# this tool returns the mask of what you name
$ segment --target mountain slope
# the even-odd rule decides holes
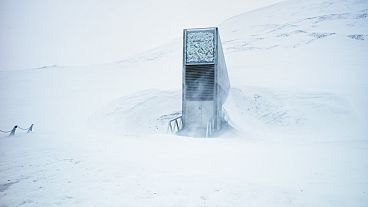
[[[231,85],[234,89],[230,95],[229,102],[235,102],[228,110],[234,126],[242,131],[260,131],[256,128],[249,130],[254,123],[258,123],[267,129],[276,122],[299,123],[291,127],[283,124],[282,128],[292,129],[314,126],[314,132],[318,128],[324,131],[347,135],[338,129],[338,125],[349,125],[349,129],[343,129],[343,131],[358,131],[358,133],[347,137],[365,137],[366,131],[364,126],[368,124],[366,117],[368,112],[364,105],[368,103],[366,92],[368,86],[366,65],[368,65],[368,59],[364,57],[368,50],[368,41],[366,37],[368,33],[368,3],[364,1],[333,1],[311,1],[305,2],[287,1],[230,18],[219,25],[220,33],[224,47]],[[176,40],[171,43],[118,63],[122,66],[146,65],[159,74],[166,74],[159,78],[168,85],[164,88],[180,88],[181,52],[181,40]],[[175,108],[166,112],[167,115],[181,110],[179,103]],[[236,103],[241,100],[249,100],[242,106]],[[261,105],[262,109],[256,108],[248,109],[253,105]],[[123,125],[118,121],[114,120],[111,125]],[[139,113],[147,114],[149,109],[142,109]],[[252,102],[251,98],[261,96],[259,100]],[[275,116],[280,117],[276,120],[270,121]],[[280,107],[289,109],[279,111]],[[158,125],[152,122],[151,127]],[[275,109],[272,105],[279,105]],[[285,115],[286,111],[292,114]],[[278,114],[284,114],[281,118]]]

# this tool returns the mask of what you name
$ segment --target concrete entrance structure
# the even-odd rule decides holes
[[[183,40],[183,79],[182,86],[183,90],[182,103],[182,110],[183,128],[180,134],[195,136],[210,136],[221,129],[224,123],[224,116],[223,105],[227,97],[230,87],[224,55],[218,29],[218,28],[185,29]]]

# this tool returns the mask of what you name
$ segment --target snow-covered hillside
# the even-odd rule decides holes
[[[368,61],[365,57],[368,49],[368,13],[366,1],[311,1],[305,2],[288,1],[268,7],[236,16],[225,21],[219,26],[224,46],[231,83],[233,88],[229,102],[236,102],[228,110],[233,123],[240,130],[258,132],[258,128],[252,127],[256,123],[268,130],[270,126],[274,129],[274,125],[286,127],[288,131],[307,127],[307,131],[327,131],[347,137],[346,131],[355,132],[352,136],[358,139],[365,138],[367,132],[365,128],[368,124],[366,116],[368,112],[365,106],[368,102],[366,92],[368,85],[366,68]],[[165,75],[167,86],[161,89],[172,88],[180,88],[181,52],[181,40],[176,40],[171,43],[120,62],[121,67],[147,63],[154,70]],[[121,114],[115,113],[118,118],[109,123],[121,129]],[[176,107],[167,108],[166,114],[173,114],[180,110],[180,106],[177,102]],[[137,114],[146,114],[155,104],[149,107],[141,108]],[[157,127],[157,123],[151,121],[144,126],[153,128]],[[165,94],[156,97],[164,97],[160,102],[165,102]],[[157,115],[148,119],[157,119],[161,116]],[[340,125],[348,127],[341,130]],[[308,125],[313,125],[311,130]]]
[[[368,163],[365,158],[368,154],[368,70],[368,0],[348,0],[304,1],[290,0],[264,8],[232,17],[219,25],[230,80],[232,88],[226,104],[229,122],[234,129],[220,137],[211,139],[202,139],[176,136],[167,134],[167,121],[181,112],[181,84],[182,44],[179,38],[163,46],[115,63],[74,67],[57,65],[16,71],[0,71],[0,129],[7,130],[16,124],[25,127],[34,122],[35,126],[33,134],[18,133],[13,138],[0,134],[0,206],[244,206],[365,206],[368,202]]]

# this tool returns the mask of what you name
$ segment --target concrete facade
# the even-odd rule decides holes
[[[184,29],[183,46],[183,94],[182,98],[183,128],[182,134],[202,136],[215,133],[221,129],[224,123],[224,116],[223,105],[227,97],[230,86],[227,71],[226,65],[219,34],[218,28],[202,28],[198,29]]]

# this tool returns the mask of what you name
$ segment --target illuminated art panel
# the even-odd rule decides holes
[[[186,63],[214,63],[215,55],[215,35],[213,31],[187,31],[186,38]]]

